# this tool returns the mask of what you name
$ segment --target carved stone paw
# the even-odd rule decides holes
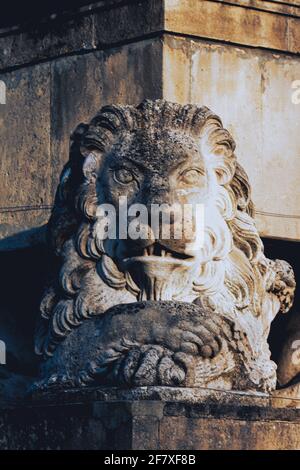
[[[52,388],[57,389],[61,388],[62,389],[69,388],[73,386],[74,386],[74,381],[70,378],[68,374],[64,373],[54,373],[41,380],[38,380],[34,382],[30,389],[30,394],[35,394],[36,391],[41,392],[45,390],[48,390]]]
[[[110,376],[111,381],[120,384],[139,386],[154,385],[180,385],[185,379],[185,369],[183,363],[177,360],[170,350],[157,345],[145,345],[138,347],[134,347],[114,363],[110,373],[109,367],[105,367],[104,363],[100,360],[92,361],[89,363],[88,368],[79,375],[79,384],[83,385],[87,384],[95,379],[105,376],[106,380]]]
[[[108,310],[103,319],[99,320],[97,327],[99,345],[94,357],[78,377],[78,382],[82,385],[95,381],[132,385],[177,385],[184,384],[189,369],[193,367],[196,359],[203,358],[210,360],[218,355],[222,347],[222,338],[231,339],[231,330],[229,325],[225,323],[223,318],[211,312],[206,312],[197,305],[172,302],[141,302],[136,304],[121,305]]]

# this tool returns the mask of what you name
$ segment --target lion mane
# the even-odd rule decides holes
[[[288,310],[292,301],[292,294],[289,302],[280,302],[281,296],[278,287],[276,262],[267,259],[264,254],[262,242],[254,222],[254,210],[248,178],[235,156],[235,143],[228,131],[223,127],[221,119],[206,107],[191,105],[184,106],[160,100],[154,101],[146,100],[136,107],[116,105],[103,107],[89,124],[80,124],[71,136],[69,160],[62,172],[51,217],[48,226],[49,243],[58,258],[58,274],[44,294],[41,305],[41,312],[36,335],[36,353],[51,356],[59,343],[63,341],[72,330],[82,324],[84,320],[103,313],[112,305],[139,300],[140,290],[128,275],[120,272],[112,260],[103,250],[102,244],[97,238],[95,230],[97,203],[96,178],[92,171],[84,166],[87,155],[92,153],[97,164],[117,140],[121,140],[140,129],[158,129],[176,132],[195,138],[208,164],[214,173],[217,189],[211,200],[212,207],[219,215],[219,225],[206,227],[206,242],[203,250],[207,249],[208,261],[201,266],[201,271],[194,280],[192,301],[237,319],[244,325],[257,356],[270,357],[267,346],[259,346],[255,339],[258,324],[262,337],[267,338],[271,321],[279,310]]]

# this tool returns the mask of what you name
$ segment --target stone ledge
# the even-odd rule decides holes
[[[135,389],[99,388],[50,393],[40,396],[38,401],[4,409],[0,412],[0,449],[137,449],[171,449],[300,449],[300,410],[271,407],[268,395],[254,395],[249,393],[227,392],[204,389],[186,389],[162,387],[140,387]]]
[[[70,18],[60,14],[53,20],[35,25],[31,25],[30,31],[25,30],[6,32],[0,39],[0,70],[6,70],[56,58],[62,56],[86,53],[95,50],[101,50],[135,40],[146,38],[163,29],[163,0],[139,0],[129,1],[119,4],[119,1],[112,2],[107,6],[94,10],[79,12]]]
[[[179,1],[165,0],[165,31],[174,33],[187,35],[242,45],[288,52],[296,54],[300,52],[299,28],[300,22],[300,17],[289,17],[268,11],[261,11],[254,9],[242,7],[232,2],[225,3],[217,1],[205,0],[201,2],[195,2],[192,0],[183,0]]]
[[[27,406],[40,406],[58,404],[62,405],[66,404],[75,403],[99,402],[106,403],[112,402],[145,401],[162,401],[175,404],[182,403],[189,405],[228,406],[231,414],[231,407],[238,406],[260,408],[284,409],[291,408],[294,410],[300,409],[300,399],[294,398],[283,391],[278,390],[272,394],[253,392],[228,391],[205,388],[200,388],[153,386],[144,386],[133,388],[103,387],[93,387],[69,389],[50,388],[43,391],[35,392],[27,401]]]
[[[245,8],[275,13],[284,14],[282,15],[300,16],[300,5],[298,0],[291,0],[287,1],[277,0],[263,0],[265,1],[257,0],[252,0],[250,3],[249,0],[210,0],[216,2],[230,4],[234,6],[239,6]]]
[[[29,398],[27,404],[43,405],[73,403],[92,401],[110,402],[111,401],[135,401],[139,400],[148,401],[154,401],[161,400],[169,402],[184,402],[190,404],[204,402],[225,404],[232,403],[236,400],[241,404],[252,404],[254,399],[257,406],[267,406],[269,403],[269,395],[262,393],[255,393],[224,391],[205,388],[172,387],[160,386],[140,386],[142,387],[130,388],[106,387],[94,387],[67,389],[60,389],[55,387],[36,392]]]
[[[181,35],[186,35],[247,46],[270,49],[295,54],[299,54],[300,7],[293,3],[287,5],[265,2],[263,8],[259,6],[257,1],[250,5],[244,0],[231,1],[213,0],[205,0],[198,2],[191,0],[140,0],[121,2],[116,0],[97,8],[83,9],[72,15],[58,14],[55,19],[31,25],[31,30],[13,29],[0,33],[0,70],[7,70],[68,55],[80,54],[95,50],[101,50],[129,42],[160,35],[165,32]]]

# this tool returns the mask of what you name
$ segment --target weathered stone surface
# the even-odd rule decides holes
[[[2,106],[1,137],[5,146],[3,164],[4,185],[0,190],[0,233],[8,238],[0,244],[0,249],[20,248],[44,240],[43,225],[47,219],[57,181],[58,170],[68,158],[68,136],[77,123],[90,117],[101,105],[113,102],[136,104],[144,98],[166,97],[173,101],[207,104],[222,115],[232,134],[242,143],[238,155],[255,183],[254,200],[257,204],[259,229],[263,235],[299,240],[298,186],[299,182],[296,159],[299,133],[297,106],[291,103],[291,82],[299,79],[299,9],[295,2],[262,5],[255,0],[249,5],[243,0],[198,2],[165,0],[148,2],[112,3],[107,9],[82,15],[67,21],[59,19],[30,32],[10,32],[1,36],[0,68],[9,72],[1,77],[8,86],[9,109]],[[284,391],[278,390],[273,397],[259,396],[260,404],[272,403],[273,409],[255,410],[251,408],[236,409],[236,404],[221,407],[208,405],[193,407],[149,403],[144,408],[143,403],[116,407],[113,416],[110,409],[98,403],[93,407],[95,415],[89,419],[89,408],[68,409],[66,421],[58,424],[59,433],[50,432],[49,447],[78,448],[99,448],[109,441],[111,446],[130,448],[175,446],[205,448],[300,448],[296,437],[300,421],[294,410],[282,411],[282,407],[299,408],[299,384]],[[9,256],[19,256],[12,253],[2,258],[7,283],[2,283],[1,333],[8,345],[9,359],[8,370],[1,371],[0,396],[9,395],[14,386],[22,394],[27,379],[17,373],[26,370],[31,376],[37,373],[31,345],[37,296],[48,267],[47,262],[36,285],[36,272],[47,258],[42,247],[40,264],[32,266],[27,255],[20,254],[20,259],[10,262]],[[17,415],[11,414],[4,423],[16,437],[11,445],[3,437],[2,446],[42,448],[45,441],[45,429],[49,421],[51,431],[56,425],[46,408],[41,426],[38,412],[26,426],[26,410],[22,431],[16,431]],[[287,272],[280,266],[267,274],[275,277],[273,285],[269,278],[263,289],[286,304],[293,287]],[[290,367],[291,342],[298,334],[293,326],[279,370],[279,376],[285,384],[299,372],[297,367]],[[74,336],[70,346],[83,350],[90,331],[86,321]],[[84,270],[78,270],[68,287],[72,290],[81,283]],[[190,431],[191,439],[183,442],[178,434],[167,433],[168,427],[178,426],[183,437]],[[115,292],[109,291],[107,297],[114,302],[134,301],[132,297],[118,298]],[[160,389],[149,392],[153,399],[164,399],[165,390]],[[108,321],[106,340],[111,332],[118,338],[118,328]],[[65,426],[76,426],[78,421],[75,415],[79,409],[78,431],[72,437]],[[95,298],[87,304],[93,314],[102,301]],[[158,310],[157,324],[173,310]],[[139,328],[138,322],[125,331],[130,337]],[[137,399],[147,396],[148,390],[134,390]],[[226,47],[205,43],[203,39],[227,43]],[[190,402],[194,402],[202,395],[188,391]],[[16,284],[23,286],[17,297],[13,288]],[[153,312],[145,315],[145,325],[153,317]],[[173,396],[180,401],[180,394],[176,389]],[[161,335],[150,352],[156,351]],[[31,65],[50,59],[52,63]],[[249,403],[247,398],[239,396],[239,401]],[[87,311],[82,303],[76,310]],[[265,305],[264,312],[276,311]],[[247,103],[241,111],[241,103],[246,98]],[[24,317],[24,311],[30,311],[30,318]],[[179,39],[180,34],[194,38]],[[25,438],[26,432],[30,434],[30,443]],[[248,437],[256,432],[257,440]],[[37,232],[31,229],[36,226],[42,227]],[[18,239],[14,235],[25,229]],[[75,353],[70,362],[77,363]],[[288,440],[288,433],[292,433],[294,438]],[[229,43],[242,44],[234,48]],[[289,131],[283,132],[283,122]],[[64,414],[64,406],[57,411]],[[221,437],[216,441],[217,429]],[[32,292],[30,299],[25,290]],[[298,332],[299,321],[294,324]],[[74,53],[76,57],[64,57]],[[23,269],[16,268],[19,262]],[[162,33],[165,28],[170,34]]]
[[[0,232],[2,237],[7,237],[19,231],[44,224],[48,220],[49,214],[48,205],[52,205],[52,195],[51,188],[48,182],[52,167],[50,153],[50,68],[49,64],[45,64],[23,70],[15,71],[2,77],[6,85],[6,104],[0,106],[0,128],[1,150],[0,171],[1,175],[0,198]]]
[[[293,53],[299,53],[299,41],[297,41],[300,17],[298,4],[284,2],[277,4],[256,0],[250,4],[247,0],[241,0],[228,2],[207,0],[199,2],[191,0],[141,0],[122,2],[117,0],[100,4],[96,6],[70,13],[59,14],[54,18],[39,25],[31,24],[31,30],[5,31],[1,36],[0,68],[5,69],[70,54],[85,52],[112,46],[125,41],[137,40],[151,34],[159,35],[164,30],[179,34],[189,34],[200,37],[241,44],[287,51]]]
[[[253,188],[253,199],[255,204],[257,225],[261,235],[293,240],[300,240],[300,214],[299,210],[300,190],[300,176],[298,158],[299,154],[300,136],[299,106],[292,102],[292,84],[300,75],[300,61],[292,56],[275,54],[254,50],[214,44],[210,45],[197,40],[175,38],[166,36],[164,40],[164,53],[163,94],[166,99],[183,103],[189,102],[197,104],[204,103],[222,116],[223,122],[237,140],[236,154],[249,175]]]
[[[283,408],[287,408],[300,409],[300,399],[299,401],[300,393],[300,384],[299,382],[288,387],[276,390],[273,392],[271,400],[271,406]],[[286,353],[286,351],[283,352]]]
[[[165,0],[165,30],[179,34],[187,34],[197,37],[213,39],[221,41],[292,52],[299,53],[299,45],[290,39],[295,35],[300,23],[300,18],[290,18],[286,16],[264,11],[257,11],[256,9],[236,7],[235,5],[226,3],[207,0],[196,2],[192,0]]]
[[[0,449],[97,449],[114,450],[145,449],[152,450],[243,449],[263,450],[272,449],[299,449],[300,410],[271,407],[264,398],[249,395],[202,390],[176,389],[144,387],[130,391],[119,389],[94,389],[94,395],[98,394],[98,399],[90,397],[87,401],[80,399],[81,390],[72,394],[65,392],[65,404],[56,404],[47,398],[37,406],[28,403],[20,407],[0,410]],[[193,397],[193,402],[189,402],[186,397],[189,391]],[[153,398],[157,392],[162,396],[160,400]],[[106,401],[100,401],[99,397],[106,395]],[[145,398],[136,401],[139,394]],[[199,397],[195,403],[195,393]]]
[[[162,91],[161,75],[162,45],[159,40],[149,40],[104,52],[99,52],[56,60],[51,63],[22,69],[1,76],[7,87],[7,105],[0,105],[1,173],[0,204],[0,249],[22,248],[41,241],[41,232],[32,230],[43,225],[48,221],[61,169],[68,159],[70,134],[78,123],[86,121],[103,105],[113,102],[136,104],[146,96],[153,98],[160,98]]]
[[[103,410],[109,410],[109,402],[134,402],[134,412],[138,415],[145,414],[145,403],[149,414],[150,410],[155,410],[154,416],[161,417],[165,402],[192,404],[202,403],[204,408],[207,404],[218,406],[233,405],[237,400],[240,406],[249,406],[254,404],[258,407],[270,407],[272,399],[272,406],[276,407],[277,397],[275,399],[267,393],[261,393],[224,391],[198,387],[194,388],[186,387],[145,386],[128,388],[108,387],[92,387],[68,389],[51,387],[43,390],[36,389],[31,396],[31,400],[38,405],[62,404],[81,402],[85,403],[90,402],[95,402],[94,407],[95,415],[99,417]],[[284,407],[279,399],[279,409]],[[293,400],[299,403],[299,399]],[[177,410],[181,409],[179,404]],[[104,403],[108,403],[105,408]]]
[[[114,0],[103,7],[71,15],[62,15],[27,32],[16,31],[3,33],[0,39],[0,58],[2,70],[33,64],[38,61],[53,60],[52,64],[38,65],[11,72],[2,76],[8,87],[8,104],[0,107],[1,115],[11,109],[10,84],[18,75],[26,82],[28,75],[33,75],[33,89],[44,90],[46,94],[40,98],[25,87],[13,96],[14,109],[24,110],[24,99],[35,111],[34,116],[45,116],[38,126],[46,132],[43,146],[48,146],[47,163],[41,155],[45,152],[41,147],[34,152],[35,164],[30,166],[35,174],[15,192],[9,206],[22,206],[1,213],[1,238],[21,234],[15,246],[27,246],[39,236],[20,233],[42,225],[47,221],[57,180],[58,168],[67,159],[68,135],[76,124],[95,112],[100,105],[115,102],[135,104],[145,98],[164,98],[179,102],[206,103],[220,114],[239,142],[239,157],[254,183],[254,201],[258,209],[257,220],[260,235],[300,240],[300,219],[297,205],[299,182],[298,173],[294,170],[298,152],[299,121],[298,106],[292,103],[292,82],[299,79],[299,62],[295,54],[299,47],[299,8],[294,4],[263,4],[256,2],[250,4],[242,0],[231,2],[181,2],[154,0],[124,4]],[[0,133],[5,142],[24,124],[24,115],[20,110],[16,120],[4,119]],[[21,155],[30,154],[41,134],[31,128],[25,135]],[[281,50],[291,55],[278,55],[265,51],[224,45],[226,41],[247,45]],[[224,46],[209,45],[197,40],[197,37],[222,41]],[[265,173],[275,160],[280,164],[271,166],[272,175],[268,179],[269,189],[265,190]],[[240,118],[241,97],[248,97],[243,112],[244,120]],[[20,192],[33,195],[34,205],[24,197],[19,197]],[[44,169],[44,185],[37,169],[38,161]],[[186,33],[194,35],[195,41],[178,37]],[[177,39],[164,35],[163,44],[161,40],[164,30],[176,35]],[[4,181],[6,195],[13,194],[14,183],[9,189]],[[124,45],[112,50],[115,45],[135,40],[133,45]],[[283,132],[282,122],[288,123],[289,133]],[[15,243],[12,239],[2,245],[2,249]],[[5,172],[12,169],[4,158]],[[1,196],[0,205],[6,208],[5,201]],[[143,40],[153,34],[157,39]],[[26,165],[20,159],[20,170]],[[105,52],[90,52],[103,48]],[[276,191],[280,181],[281,191]],[[50,110],[46,100],[51,101]],[[245,125],[250,131],[244,133]],[[75,57],[65,57],[75,53]],[[47,202],[37,202],[41,198]],[[286,170],[281,172],[282,164]],[[28,111],[25,119],[28,123]]]
[[[206,386],[211,388],[270,391],[276,387],[276,365],[271,360],[267,341],[271,323],[279,311],[284,313],[292,306],[295,284],[292,269],[285,261],[267,259],[254,222],[250,186],[246,173],[236,160],[234,141],[217,116],[206,107],[184,106],[162,100],[146,100],[137,106],[110,105],[102,108],[88,125],[80,125],[71,137],[70,158],[61,175],[54,209],[49,224],[49,239],[53,250],[59,256],[60,270],[46,291],[41,304],[41,314],[36,337],[36,352],[44,358],[38,387],[104,384]],[[192,234],[181,218],[187,205],[194,208],[200,204],[204,206],[203,226],[191,212],[188,223],[193,227]],[[102,228],[106,219],[100,209],[109,202],[117,218],[110,221],[109,232],[113,229],[112,237],[103,236]],[[174,215],[167,223],[165,215],[160,219],[158,232],[150,210],[164,204]],[[132,236],[130,227],[135,221],[142,227],[136,236]],[[124,214],[126,219],[120,236],[117,222]],[[126,198],[126,207],[120,207],[121,198]],[[180,226],[182,230],[175,237],[174,230]],[[146,218],[139,216],[146,209]],[[133,211],[128,220],[127,212]],[[167,226],[168,234],[162,235]]]
[[[163,28],[163,0],[141,0],[126,2],[121,2],[117,0],[101,7],[73,15],[59,15],[53,20],[35,25],[31,25],[31,29],[19,32],[11,31],[0,37],[0,70],[18,66],[22,66],[36,62],[53,59],[57,57],[78,53],[88,52],[98,49],[108,48],[123,42],[142,39],[153,33],[159,33]]]
[[[203,450],[296,450],[300,448],[299,438],[300,423],[288,423],[277,421],[270,422],[259,419],[258,421],[221,419],[206,419],[200,418],[196,419],[181,417],[168,417],[161,423],[160,430],[161,448],[181,450],[196,449]],[[182,436],[187,436],[183,440]]]
[[[300,48],[300,35],[299,18],[290,18],[289,21],[289,49],[293,52],[295,52],[299,54]]]
[[[51,94],[51,156],[55,170],[52,173],[51,187],[53,196],[57,185],[60,169],[68,161],[69,145],[69,136],[79,122],[88,122],[91,114],[95,114],[100,107],[113,102],[133,104],[137,104],[146,96],[154,99],[160,97],[162,92],[162,86],[160,73],[161,69],[162,43],[157,40],[148,40],[103,52],[92,53],[84,56],[77,56],[57,60],[51,64],[51,75],[52,79]]]
[[[0,58],[0,69],[7,69],[19,66],[29,65],[36,62],[67,54],[76,51],[87,51],[95,49],[93,20],[93,16],[78,16],[68,21],[63,21],[59,19],[47,23],[43,22],[34,26],[32,25],[29,31],[8,32],[0,38],[1,49]]]
[[[229,3],[232,5],[239,5],[248,8],[256,9],[258,11],[267,11],[276,12],[298,16],[299,16],[299,4],[298,0],[292,0],[283,2],[280,0],[274,0],[270,2],[268,1],[254,0],[248,1],[250,0],[216,0],[222,3]]]
[[[164,27],[164,0],[137,0],[139,1],[128,2],[122,5],[118,8],[107,9],[107,11],[95,15],[94,21],[95,25],[95,44],[99,47],[107,46],[125,41],[144,38],[153,33],[160,33]]]

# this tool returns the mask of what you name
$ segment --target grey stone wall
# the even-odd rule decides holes
[[[258,211],[257,219],[262,235],[299,241],[299,213],[296,202],[299,198],[298,139],[298,107],[291,102],[292,85],[299,77],[300,27],[300,8],[297,2],[249,2],[242,0],[228,2],[206,0],[202,2],[161,0],[120,1],[108,0],[45,18],[41,21],[0,30],[0,79],[6,84],[7,94],[6,105],[0,105],[0,132],[1,150],[0,173],[0,249],[30,246],[43,237],[43,231],[31,231],[46,224],[52,206],[59,173],[67,159],[69,134],[78,123],[91,117],[100,106],[113,102],[135,104],[145,98],[164,98],[175,101],[200,103],[210,106],[223,117],[225,125],[233,129],[238,146],[239,156],[250,176]],[[270,187],[265,191],[265,180],[269,180]],[[283,166],[284,172],[277,172]],[[275,191],[280,184],[280,192]]]
[[[15,33],[9,30],[0,37],[0,79],[6,84],[6,104],[0,106],[0,123],[1,155],[0,170],[1,178],[0,201],[0,250],[31,245],[43,236],[43,232],[31,231],[47,222],[53,202],[59,175],[68,158],[69,135],[77,124],[88,120],[101,106],[113,102],[136,104],[145,98],[159,98],[162,94],[162,44],[158,34],[152,38],[146,38],[154,27],[150,21],[155,20],[158,26],[160,15],[160,2],[137,2],[118,10],[106,10],[81,16],[68,20],[59,17],[56,21],[34,27],[31,31]],[[134,42],[131,37],[137,36]]]

